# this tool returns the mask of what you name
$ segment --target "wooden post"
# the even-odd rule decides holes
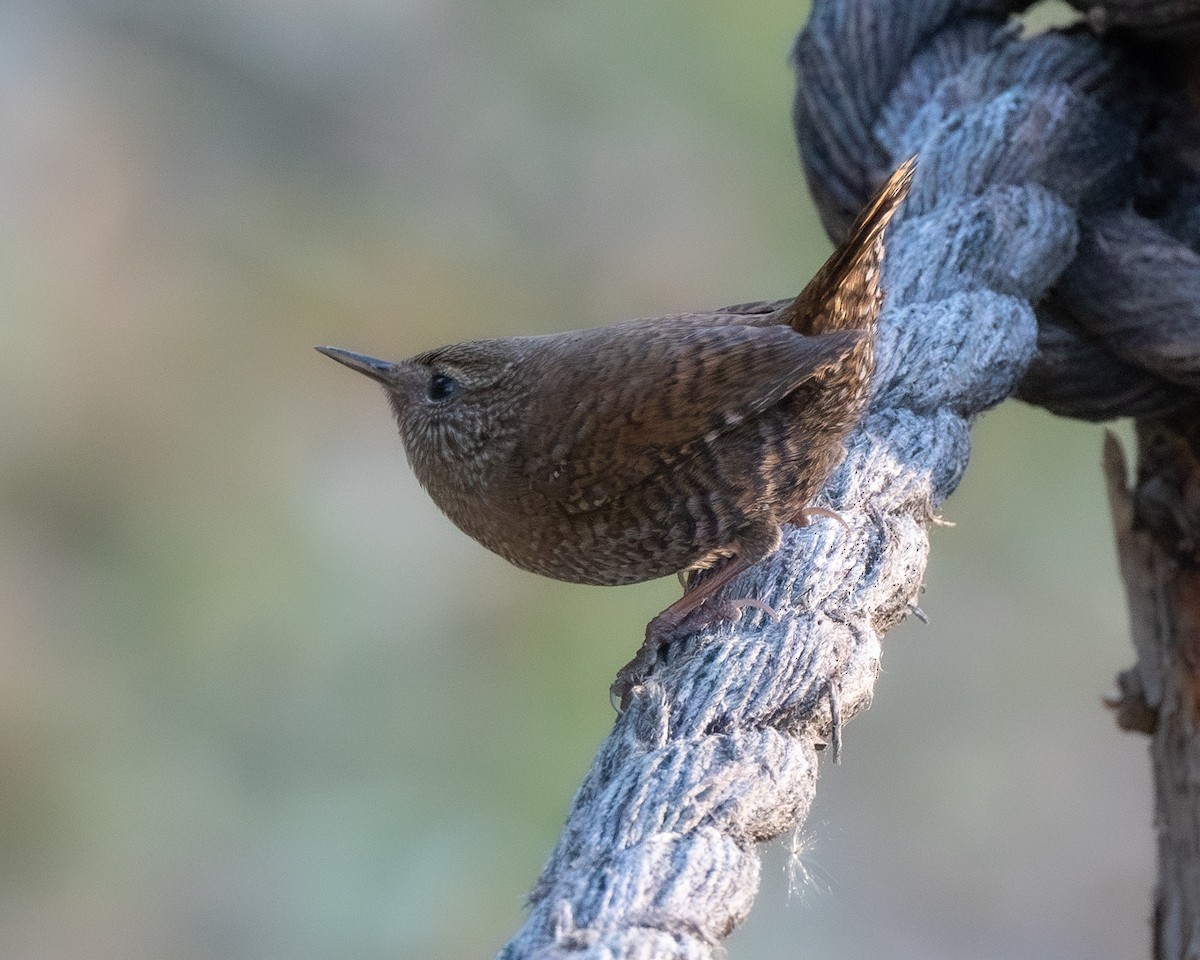
[[[1106,435],[1104,465],[1122,575],[1126,586],[1136,664],[1118,677],[1118,692],[1108,699],[1120,727],[1149,734],[1155,789],[1155,822],[1158,838],[1158,881],[1154,901],[1153,930],[1154,960],[1198,960],[1200,956],[1200,458],[1200,419],[1179,417],[1173,420],[1146,420],[1137,422],[1138,460],[1136,481],[1129,489],[1125,457],[1116,436]]]

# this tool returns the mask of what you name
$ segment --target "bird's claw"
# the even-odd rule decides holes
[[[741,598],[723,602],[714,609],[714,619],[720,618],[732,620],[738,620],[746,609],[754,609],[763,613],[775,622],[779,622],[781,616],[776,609],[764,601],[753,598]]]
[[[681,625],[689,619],[689,615],[679,616],[669,608],[659,614],[647,624],[644,641],[633,658],[618,671],[610,689],[610,699],[618,713],[623,713],[628,706],[633,689],[644,682],[662,649],[671,643]]]
[[[822,507],[810,506],[802,509],[792,518],[791,523],[795,526],[803,527],[809,525],[812,517],[822,517],[834,520],[841,525],[844,530],[849,531],[850,527],[847,521],[839,514],[832,510]]]
[[[716,603],[710,601],[680,616],[669,608],[656,616],[647,626],[644,641],[633,658],[618,671],[610,689],[610,702],[619,714],[628,708],[633,690],[644,682],[658,659],[660,652],[686,632],[694,632],[721,620],[737,620],[746,609],[759,610],[777,623],[781,617],[777,610],[765,602],[754,598],[742,598]]]

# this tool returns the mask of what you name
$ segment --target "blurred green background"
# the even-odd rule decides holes
[[[573,791],[612,720],[606,688],[650,617],[676,595],[673,581],[611,590],[555,584],[512,569],[452,529],[414,484],[380,393],[310,349],[325,342],[393,357],[470,336],[549,331],[796,292],[828,252],[794,155],[785,49],[807,12],[804,3],[612,0],[565,4],[522,0],[222,0],[205,4],[146,0],[9,0],[0,7],[0,443],[0,956],[36,960],[273,960],[491,957],[522,920],[521,902],[554,841]],[[978,424],[973,467],[937,530],[924,604],[932,624],[907,623],[889,635],[874,707],[848,727],[844,765],[824,768],[818,804],[800,837],[770,844],[757,911],[730,942],[730,957],[1080,958],[1145,956],[1153,841],[1144,742],[1118,734],[1099,697],[1131,658],[1099,471],[1100,430],[1010,403]]]

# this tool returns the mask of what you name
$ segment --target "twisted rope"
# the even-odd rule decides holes
[[[1056,409],[1091,417],[1179,404],[1193,380],[1193,354],[1182,348],[1183,305],[1162,294],[1151,331],[1134,323],[1137,304],[1094,292],[1096,267],[1075,258],[1081,247],[1116,278],[1137,279],[1146,265],[1127,245],[1148,230],[1140,249],[1169,249],[1183,271],[1194,267],[1164,226],[1133,217],[1129,210],[1141,124],[1153,91],[1115,47],[1082,33],[1019,39],[1000,0],[819,0],[792,53],[799,80],[794,120],[807,170],[830,232],[839,236],[876,185],[904,158],[918,152],[921,159],[909,199],[890,233],[872,402],[824,496],[852,529],[826,522],[788,531],[779,552],[741,577],[729,595],[760,597],[783,615],[778,623],[754,614],[740,622],[719,624],[673,647],[604,741],[576,796],[559,841],[531,895],[528,922],[499,955],[502,960],[708,958],[749,912],[760,876],[758,844],[802,822],[815,792],[818,748],[825,739],[838,743],[842,722],[870,704],[884,633],[912,609],[929,553],[925,527],[966,470],[971,418],[1018,389]]]

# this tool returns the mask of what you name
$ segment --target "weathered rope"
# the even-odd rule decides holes
[[[792,53],[800,80],[794,120],[814,191],[835,236],[890,169],[915,152],[921,159],[909,201],[890,235],[873,401],[825,495],[852,528],[821,522],[788,533],[778,554],[750,571],[731,588],[735,595],[761,597],[784,615],[777,624],[756,614],[690,638],[654,674],[606,739],[576,796],[561,838],[531,896],[528,922],[500,954],[501,960],[567,958],[707,958],[750,910],[761,870],[756,845],[803,821],[815,791],[817,746],[870,701],[884,633],[911,609],[927,560],[926,526],[966,469],[971,418],[1024,386],[1053,408],[1092,417],[1178,403],[1184,394],[1162,364],[1188,351],[1164,349],[1142,330],[1139,350],[1121,349],[1112,331],[1130,326],[1129,311],[1103,314],[1085,300],[1087,267],[1072,263],[1081,241],[1104,249],[1109,228],[1123,244],[1144,225],[1119,218],[1128,205],[1145,103],[1152,94],[1117,49],[1082,33],[1019,39],[1000,0],[819,0]],[[1036,306],[1066,273],[1063,289],[1043,315],[1041,378],[1026,372],[1040,354]],[[1141,268],[1117,254],[1109,265],[1135,277]]]

